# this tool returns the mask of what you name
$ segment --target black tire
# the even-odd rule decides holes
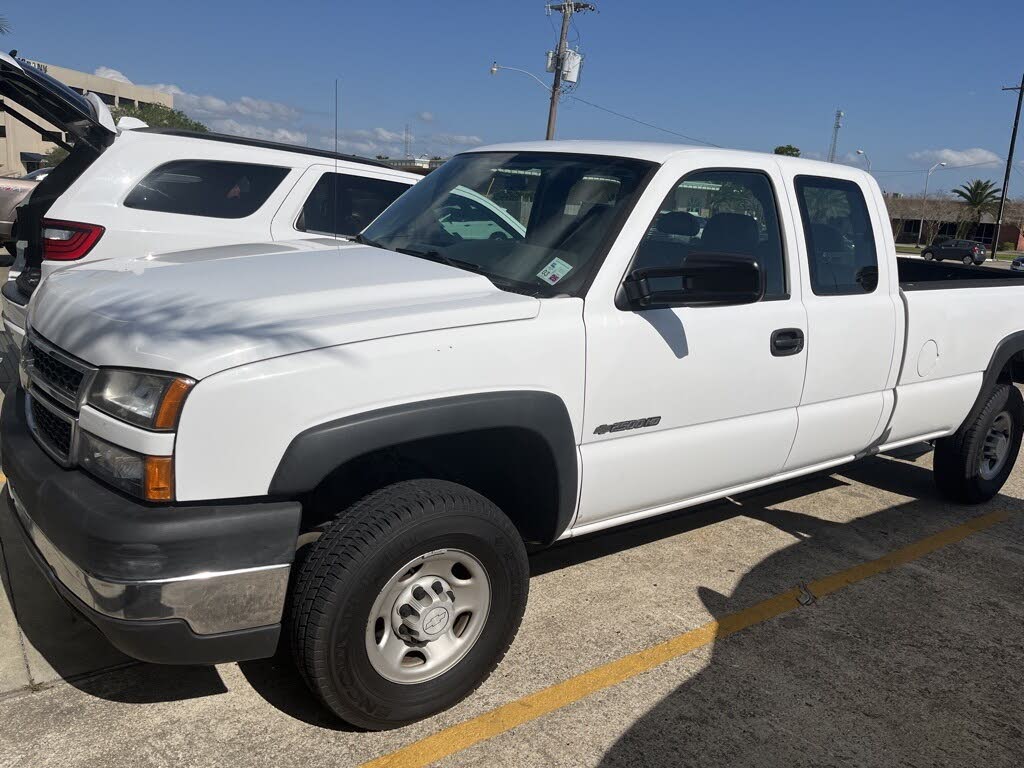
[[[313,545],[301,566],[290,601],[291,642],[297,665],[309,687],[331,711],[350,724],[372,730],[392,729],[446,710],[473,692],[496,668],[516,635],[525,609],[529,585],[529,568],[524,544],[514,525],[492,502],[468,488],[448,481],[428,479],[398,482],[374,492],[341,513]],[[467,654],[448,671],[423,683],[403,684],[390,681],[373,669],[364,640],[372,605],[388,581],[405,563],[429,552],[453,547],[473,554],[486,570],[491,590],[490,608],[481,633]]]
[[[933,260],[934,256],[934,254],[930,251],[924,251],[921,255],[924,260]]]
[[[989,394],[980,409],[976,409],[953,435],[936,441],[933,470],[936,485],[942,494],[951,500],[971,504],[982,503],[994,497],[1000,490],[1013,469],[1019,452],[1024,424],[1024,401],[1019,390],[1013,384],[998,384]],[[990,478],[982,477],[980,467],[985,439],[997,417],[1004,412],[1009,415],[1012,427],[1008,454],[1000,471]]]
[[[962,258],[962,262],[966,265],[972,265],[974,264],[974,260],[972,256],[965,256]]]

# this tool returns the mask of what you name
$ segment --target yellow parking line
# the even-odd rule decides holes
[[[801,589],[794,588],[738,612],[709,623],[664,642],[606,664],[497,708],[477,717],[434,734],[399,750],[364,764],[363,768],[419,768],[430,765],[478,743],[499,735],[603,689],[613,686],[730,635],[798,608]],[[1008,519],[1009,512],[1001,511],[980,516],[877,558],[812,582],[805,587],[817,598],[827,596],[855,583],[905,564]]]

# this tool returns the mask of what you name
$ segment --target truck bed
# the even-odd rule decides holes
[[[982,266],[969,266],[956,262],[938,262],[909,257],[897,257],[897,263],[900,286],[904,291],[948,289],[974,287],[972,288],[1018,285],[1024,286],[1024,272],[1015,272],[1002,268]]]

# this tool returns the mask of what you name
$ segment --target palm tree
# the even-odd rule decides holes
[[[964,184],[959,188],[952,190],[953,194],[962,199],[966,207],[972,211],[979,226],[984,214],[994,209],[1001,193],[1001,189],[995,186],[994,182],[975,179],[968,184]]]

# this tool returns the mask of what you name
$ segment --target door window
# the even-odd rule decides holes
[[[633,268],[679,267],[693,256],[711,253],[748,256],[757,261],[765,275],[765,299],[787,299],[785,267],[775,195],[769,178],[759,171],[714,170],[689,174],[680,181],[668,195],[638,249]]]
[[[334,173],[325,173],[320,178],[304,204],[296,226],[299,231],[331,235],[352,236],[359,233],[399,196],[410,187],[406,184],[354,175]]]
[[[878,282],[878,267],[874,236],[866,203],[860,187],[852,181],[824,177],[798,176],[795,181],[798,200],[807,248],[811,287],[814,294],[827,296],[871,293],[876,289]]]
[[[129,193],[124,202],[125,207],[143,210],[228,219],[242,218],[250,215],[260,208],[289,172],[288,168],[254,164],[201,160],[184,160],[165,163],[151,172]]]

